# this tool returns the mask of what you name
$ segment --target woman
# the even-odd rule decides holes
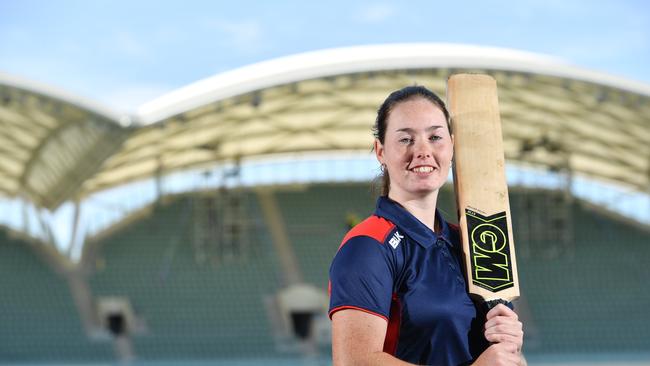
[[[453,136],[450,130],[449,115],[442,101],[432,92],[422,86],[410,86],[392,93],[379,108],[375,126],[375,152],[383,172],[383,192],[377,203],[375,214],[350,230],[344,239],[330,269],[330,316],[332,320],[332,341],[334,365],[401,365],[416,364],[439,365],[519,365],[523,363],[520,353],[523,341],[522,326],[514,312],[504,305],[499,305],[483,315],[468,296],[462,271],[458,228],[445,222],[436,208],[439,189],[446,182],[453,154]]]

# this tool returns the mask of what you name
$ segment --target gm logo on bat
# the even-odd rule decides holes
[[[506,211],[489,216],[484,216],[470,209],[466,209],[467,226],[469,231],[470,245],[471,270],[473,275],[473,283],[492,292],[497,292],[513,286],[512,269],[512,263],[510,257],[510,248],[508,240]]]

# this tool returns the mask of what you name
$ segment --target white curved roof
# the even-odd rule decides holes
[[[137,111],[136,116],[144,124],[153,123],[193,108],[227,98],[279,85],[315,78],[372,71],[437,68],[507,70],[525,73],[539,74],[589,82],[644,95],[650,97],[650,85],[610,75],[573,66],[557,58],[526,52],[500,48],[452,44],[411,43],[403,44],[371,45],[321,50],[283,57],[246,66],[201,80],[144,104]]]
[[[95,101],[79,96],[49,85],[26,79],[13,75],[0,72],[0,85],[13,87],[22,90],[27,91],[32,94],[39,95],[50,100],[55,100],[66,104],[71,105],[103,117],[108,121],[120,122],[124,125],[128,124],[128,117],[121,114],[114,110]]]
[[[267,61],[226,72],[186,86],[143,105],[132,118],[125,118],[97,105],[45,87],[18,82],[0,74],[0,192],[12,196],[27,196],[38,206],[55,207],[67,199],[77,198],[124,183],[218,162],[279,153],[343,150],[368,151],[372,143],[371,128],[378,105],[391,91],[413,83],[425,85],[444,97],[447,77],[454,72],[480,72],[492,74],[498,81],[506,155],[509,162],[535,164],[619,183],[642,193],[650,189],[650,86],[569,65],[559,60],[529,53],[495,48],[441,44],[397,44],[343,48],[311,52]],[[136,122],[125,128],[115,122],[131,120]]]
[[[84,180],[92,176],[104,160],[117,149],[128,133],[125,127],[129,119],[95,102],[71,94],[52,87],[6,74],[0,73],[0,193],[12,197],[18,196],[28,198],[38,206],[52,208],[75,196]]]

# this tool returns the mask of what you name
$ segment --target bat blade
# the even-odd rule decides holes
[[[488,75],[470,74],[456,74],[449,78],[447,86],[447,101],[450,113],[454,138],[454,164],[453,175],[462,241],[468,290],[471,295],[485,301],[490,308],[499,303],[512,301],[520,296],[505,168],[505,162],[496,80]]]

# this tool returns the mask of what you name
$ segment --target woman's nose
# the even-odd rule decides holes
[[[414,146],[414,155],[418,158],[422,159],[431,157],[430,147],[425,143],[423,142],[416,142]]]

